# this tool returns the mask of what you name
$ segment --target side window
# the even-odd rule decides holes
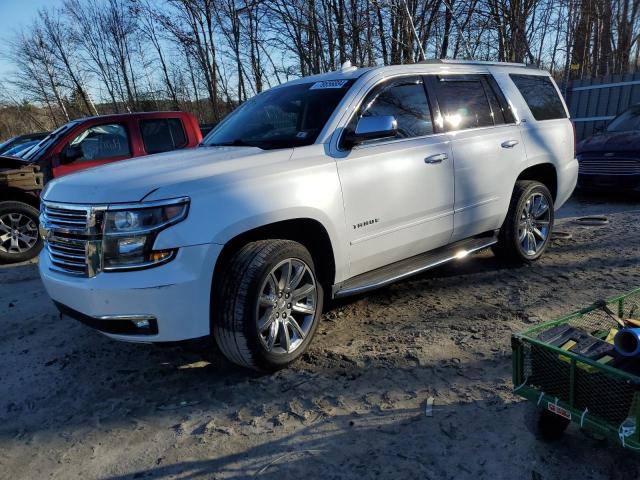
[[[568,118],[562,102],[554,85],[550,78],[546,76],[517,74],[509,74],[512,80],[524,98],[534,118],[539,121],[555,119]]]
[[[91,127],[85,130],[75,137],[69,144],[67,150],[72,149],[76,151],[78,156],[74,158],[74,162],[90,161],[113,158],[114,157],[125,157],[131,155],[127,130],[124,125],[118,124],[106,124]]]
[[[499,117],[499,112],[501,112],[504,123],[509,124],[517,122],[510,105],[496,81],[490,74],[484,77],[488,84],[487,92],[490,100],[492,102],[491,106],[494,113],[494,119]],[[498,111],[494,107],[494,100],[497,104]],[[496,125],[500,122],[496,121]]]
[[[187,140],[181,119],[176,118],[171,118],[167,119],[152,119],[140,121],[141,134],[146,152],[150,154],[169,151],[181,148],[187,145]]]
[[[387,82],[371,91],[364,100],[357,115],[353,117],[346,130],[354,131],[358,120],[363,117],[393,115],[397,121],[398,127],[397,139],[411,138],[429,135],[434,133],[431,113],[422,79],[418,77],[408,77]]]
[[[494,126],[494,116],[481,77],[477,76],[461,75],[457,76],[438,77],[438,98],[441,111],[444,118],[444,126],[447,131],[461,130],[466,129],[490,126]]]

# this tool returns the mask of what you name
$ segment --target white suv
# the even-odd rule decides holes
[[[315,333],[324,299],[365,292],[491,246],[498,255],[513,263],[537,260],[548,245],[555,212],[571,195],[577,180],[574,133],[565,104],[549,73],[517,64],[439,61],[412,65],[360,69],[346,65],[340,71],[293,81],[265,92],[246,102],[212,131],[199,148],[131,160],[64,177],[49,184],[43,195],[41,226],[47,243],[38,263],[46,289],[62,313],[75,318],[116,339],[137,342],[165,342],[212,336],[227,359],[247,367],[269,371],[285,366],[305,351]]]

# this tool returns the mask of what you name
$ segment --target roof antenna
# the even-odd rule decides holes
[[[425,52],[420,39],[417,31],[411,14],[408,7],[407,0],[403,1],[406,13],[410,23],[412,30],[417,42],[420,50],[421,58],[420,60],[424,61],[426,58]]]
[[[462,34],[463,29],[462,28],[456,17],[452,7],[448,0],[442,0],[442,1],[451,14],[452,18],[456,25],[458,29],[460,35],[462,36],[463,44],[467,53],[467,57],[466,60],[473,60],[473,56],[471,53],[470,45],[465,37]],[[405,7],[406,5],[406,0],[405,1]],[[445,53],[446,56],[446,52]]]

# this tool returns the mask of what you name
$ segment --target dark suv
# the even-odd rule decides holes
[[[584,189],[597,190],[633,191],[640,192],[640,104],[631,107],[616,117],[601,131],[579,143],[577,149],[577,158],[579,162],[579,171],[578,186]]]

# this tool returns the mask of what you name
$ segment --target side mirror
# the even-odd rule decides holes
[[[366,141],[371,140],[396,137],[397,131],[397,122],[394,116],[391,115],[387,116],[383,116],[361,117],[356,126],[355,132],[349,132],[345,137],[345,143],[350,147],[352,147]]]
[[[81,158],[83,154],[81,147],[77,146],[71,146],[69,145],[61,152],[60,157],[60,164],[69,164]]]

